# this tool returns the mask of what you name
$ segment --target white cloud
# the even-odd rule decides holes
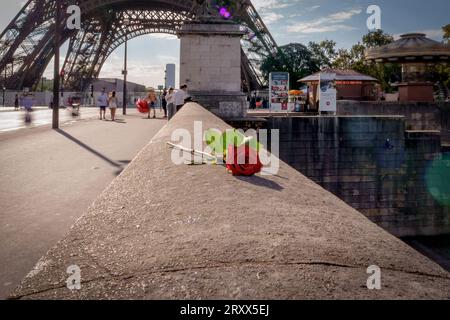
[[[178,40],[177,36],[176,35],[160,33],[155,33],[147,35],[149,36],[147,37],[151,38],[156,39],[173,40]]]
[[[264,23],[268,25],[278,21],[279,20],[283,19],[285,17],[281,14],[280,14],[273,12],[269,12],[261,14],[262,18],[264,22]]]
[[[137,83],[147,86],[156,87],[164,84],[165,68],[165,63],[175,63],[178,70],[179,60],[176,56],[169,56],[159,54],[161,55],[156,55],[150,59],[129,59],[128,64],[128,80]],[[103,66],[100,74],[100,78],[122,78],[121,71],[123,67],[123,57],[114,51]]]
[[[294,0],[252,0],[253,4],[257,10],[265,24],[269,25],[274,23],[286,17],[282,14],[275,11],[278,9],[282,9],[287,7],[293,5]]]
[[[256,9],[258,10],[277,9],[284,8],[292,4],[285,0],[252,0],[252,2]]]
[[[360,9],[355,9],[348,11],[344,11],[329,15],[328,18],[330,20],[337,22],[342,22],[350,19],[355,15],[357,15],[361,13],[363,11]]]
[[[345,24],[343,23],[349,20],[354,16],[362,13],[362,9],[352,9],[354,10],[338,12],[316,20],[308,22],[295,24],[288,27],[288,33],[318,33],[338,31],[345,31],[354,30],[354,27]]]

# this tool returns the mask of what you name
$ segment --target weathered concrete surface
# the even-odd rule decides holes
[[[15,289],[22,279],[41,257],[65,235],[69,229],[101,193],[160,129],[168,122],[164,119],[145,119],[137,111],[129,110],[127,116],[120,115],[121,122],[103,121],[93,119],[61,124],[61,130],[53,130],[48,126],[26,129],[0,134],[0,300],[5,298]]]
[[[342,299],[405,299],[417,298],[450,299],[450,275],[440,267],[371,222],[361,214],[290,167],[282,163],[278,176],[265,177],[237,178],[230,175],[221,166],[175,166],[170,159],[170,151],[165,144],[175,128],[188,128],[192,133],[194,120],[202,120],[204,129],[211,127],[226,129],[226,124],[199,106],[191,103],[185,106],[152,140],[123,172],[102,194],[62,240],[41,259],[35,268],[22,282],[13,297],[31,299],[165,299],[219,299],[223,298],[250,299],[301,299],[305,298]],[[66,268],[74,264],[81,266],[82,290],[71,292],[66,287]],[[371,291],[366,288],[367,266],[377,264],[382,269],[382,290]]]

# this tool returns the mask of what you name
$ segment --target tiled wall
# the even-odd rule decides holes
[[[442,158],[439,132],[407,132],[404,117],[395,116],[363,117],[344,116],[346,117],[318,117],[268,118],[268,128],[280,129],[280,158],[360,211],[373,221],[397,236],[433,235],[437,234],[450,233],[450,207],[441,206],[432,196],[425,178],[434,159]],[[437,170],[449,170],[449,166]],[[444,179],[444,175],[433,178]]]

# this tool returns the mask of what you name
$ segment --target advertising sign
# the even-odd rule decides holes
[[[336,74],[328,73],[321,73],[319,80],[318,92],[319,102],[319,112],[335,112],[335,114],[337,110],[336,101],[337,90],[336,92]]]
[[[285,72],[274,72],[270,73],[269,80],[269,87],[270,111],[275,112],[287,112],[293,110],[289,110],[289,102],[288,104],[289,96],[289,73]]]

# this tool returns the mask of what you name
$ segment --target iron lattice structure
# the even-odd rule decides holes
[[[102,67],[110,54],[125,41],[145,34],[158,33],[176,34],[183,24],[191,22],[195,17],[196,9],[202,1],[194,0],[62,0],[64,9],[70,5],[79,5],[82,15],[82,23],[81,30],[68,30],[65,20],[60,26],[55,25],[56,0],[28,0],[21,10],[0,35],[0,85],[11,90],[20,90],[25,87],[33,88],[37,85],[53,56],[55,27],[59,29],[62,39],[61,44],[68,43],[68,48],[63,67],[64,72],[63,87],[68,90],[84,90],[91,80],[98,77]],[[245,28],[246,34],[242,42],[242,75],[243,83],[247,90],[260,89],[264,84],[259,67],[264,56],[278,54],[278,47],[250,0],[236,0],[233,15],[233,19]]]

